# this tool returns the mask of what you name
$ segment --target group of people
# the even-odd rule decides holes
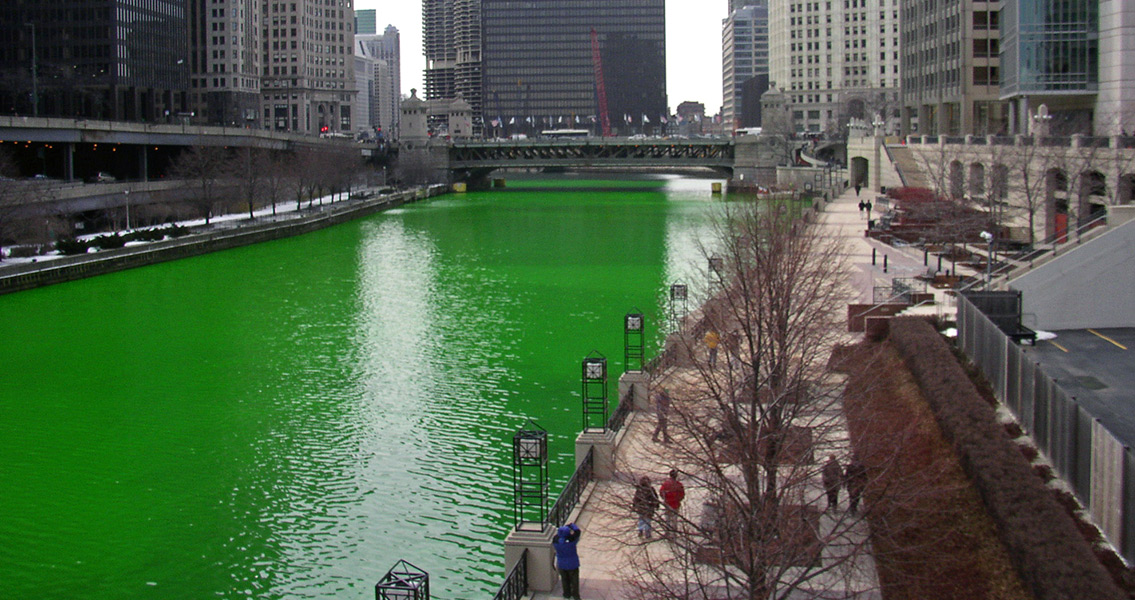
[[[827,505],[826,510],[834,510],[838,505],[839,490],[846,486],[849,503],[849,510],[852,514],[856,513],[867,483],[867,469],[859,459],[853,456],[847,466],[843,467],[838,459],[832,454],[823,466],[821,472],[822,483],[827,496]]]

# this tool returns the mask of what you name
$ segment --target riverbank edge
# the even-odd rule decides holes
[[[18,292],[119,271],[270,241],[306,234],[420,200],[437,196],[448,192],[450,187],[443,185],[431,185],[355,201],[351,200],[323,206],[318,211],[291,219],[231,229],[214,229],[143,245],[62,258],[48,262],[0,267],[0,295]]]

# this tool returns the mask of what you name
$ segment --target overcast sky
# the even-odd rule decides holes
[[[722,98],[721,61],[721,20],[726,16],[727,0],[666,0],[667,40],[667,87],[669,108],[672,112],[680,102],[689,100],[704,103],[707,114],[715,114],[720,110]],[[377,26],[380,33],[389,23],[399,29],[401,36],[402,76],[402,91],[407,94],[411,88],[422,89],[422,73],[425,62],[421,49],[421,0],[356,0],[355,9],[377,9]]]

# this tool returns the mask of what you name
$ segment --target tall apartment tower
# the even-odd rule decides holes
[[[733,11],[723,22],[722,35],[723,57],[723,103],[722,112],[725,124],[733,128],[759,125],[759,111],[754,115],[745,114],[744,94],[747,83],[755,77],[763,79],[763,85],[758,85],[757,96],[767,88],[769,69],[768,0],[750,0],[750,4]],[[754,104],[759,107],[759,101]]]
[[[481,0],[481,13],[483,49],[483,107],[480,113],[486,124],[496,120],[517,126],[595,129],[598,116],[597,87],[592,48],[592,29],[599,45],[610,125],[622,132],[656,130],[667,111],[665,59],[665,19],[664,0],[547,0],[537,3],[518,2],[507,0]]]
[[[160,122],[170,115],[187,110],[189,78],[186,1],[182,0],[91,0],[71,3],[30,1],[0,3],[0,105],[0,112],[11,114],[74,117],[111,120]]]
[[[261,84],[263,117],[266,129],[316,134],[323,132],[351,132],[354,128],[351,122],[352,103],[355,92],[354,61],[354,19],[353,0],[298,0],[294,2],[278,2],[263,0],[260,5],[262,9],[261,28],[264,52]]]
[[[375,88],[375,110],[372,116],[373,124],[382,128],[383,136],[388,139],[396,139],[401,112],[399,108],[401,91],[400,70],[400,34],[398,29],[389,24],[381,35],[356,35],[356,40],[360,45],[365,46],[367,54],[375,60],[374,84]]]
[[[887,132],[898,131],[900,79],[899,70],[901,52],[898,0],[822,0],[802,2],[791,0],[769,0],[770,41],[770,80],[787,95],[792,119],[792,127],[796,132],[835,133],[844,130],[851,119],[873,122],[877,118],[883,118]]]
[[[190,0],[188,4],[190,49],[189,62],[191,70],[190,89],[191,104],[198,120],[210,124],[255,127],[259,125],[260,103],[260,78],[263,53],[259,43],[260,37],[261,0]]]
[[[423,52],[426,59],[426,66],[424,74],[424,96],[426,100],[454,98],[455,93],[455,75],[457,51],[454,33],[454,0],[422,0],[423,37]]]
[[[1005,133],[1007,126],[1005,106],[999,99],[1000,41],[998,3],[994,1],[974,0],[928,3],[918,0],[901,0],[902,29],[902,132],[929,135],[988,135]]]

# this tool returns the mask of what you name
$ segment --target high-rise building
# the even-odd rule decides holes
[[[1001,32],[1001,57],[1000,96],[1009,102],[1013,132],[1029,133],[1032,118],[1041,104],[1046,104],[1052,118],[1051,129],[1053,133],[1088,133],[1092,126],[1096,98],[1100,84],[1100,9],[1102,3],[1097,0],[1009,0],[1004,2],[999,17]]]
[[[375,9],[364,9],[355,11],[355,28],[356,34],[363,34],[365,35],[377,33],[377,17]]]
[[[191,106],[200,121],[210,124],[255,126],[259,123],[261,66],[264,55],[260,46],[260,7],[263,0],[188,0],[190,53],[189,60],[191,72],[190,85]]]
[[[754,114],[743,114],[745,84],[755,77],[763,75],[764,79],[757,96],[767,88],[769,68],[768,0],[750,0],[751,4],[736,9],[723,21],[722,34],[723,60],[723,103],[722,112],[726,125],[733,128],[759,125],[759,110]],[[759,100],[754,103],[750,98],[750,106],[754,105],[759,108]]]
[[[369,53],[368,49],[356,39],[354,61],[355,88],[357,92],[352,105],[351,122],[356,132],[360,135],[369,137],[375,132],[374,128],[376,108],[375,85],[376,60]]]
[[[399,125],[400,113],[399,107],[401,91],[400,70],[400,30],[389,24],[381,35],[357,35],[356,40],[359,45],[365,46],[367,54],[375,60],[374,84],[376,87],[374,113],[372,117],[372,125],[382,127],[383,136],[389,139],[396,138]]]
[[[483,90],[468,101],[487,124],[499,117],[502,123],[526,124],[535,129],[573,127],[596,129],[598,119],[597,80],[592,51],[592,29],[599,43],[609,122],[621,133],[656,130],[667,111],[665,59],[665,19],[664,0],[547,0],[537,4],[498,0],[481,0],[480,7],[482,51]]]
[[[426,61],[424,76],[424,99],[429,100],[451,98],[455,95],[454,83],[457,51],[454,33],[454,0],[422,0],[423,35],[423,51]]]
[[[262,2],[261,32],[264,51],[261,83],[263,115],[265,127],[275,130],[315,134],[323,132],[350,132],[354,130],[351,120],[352,103],[355,92],[354,57],[354,21],[353,0],[299,0],[295,2]]]
[[[90,0],[61,7],[59,2],[4,2],[0,7],[0,110],[4,113],[133,121],[161,121],[168,115],[186,110],[189,67],[186,5],[185,0]]]
[[[901,46],[904,50],[902,61],[902,132],[930,135],[986,135],[1004,133],[1007,125],[1004,104],[998,99],[1000,70],[1000,38],[997,3],[980,0],[928,3],[917,0],[902,0]]]
[[[769,0],[770,41],[770,81],[787,96],[792,121],[791,128],[797,132],[842,132],[852,118],[867,122],[883,117],[887,132],[897,131],[900,111],[900,57],[899,8],[895,0],[825,0],[802,2],[791,0]]]

